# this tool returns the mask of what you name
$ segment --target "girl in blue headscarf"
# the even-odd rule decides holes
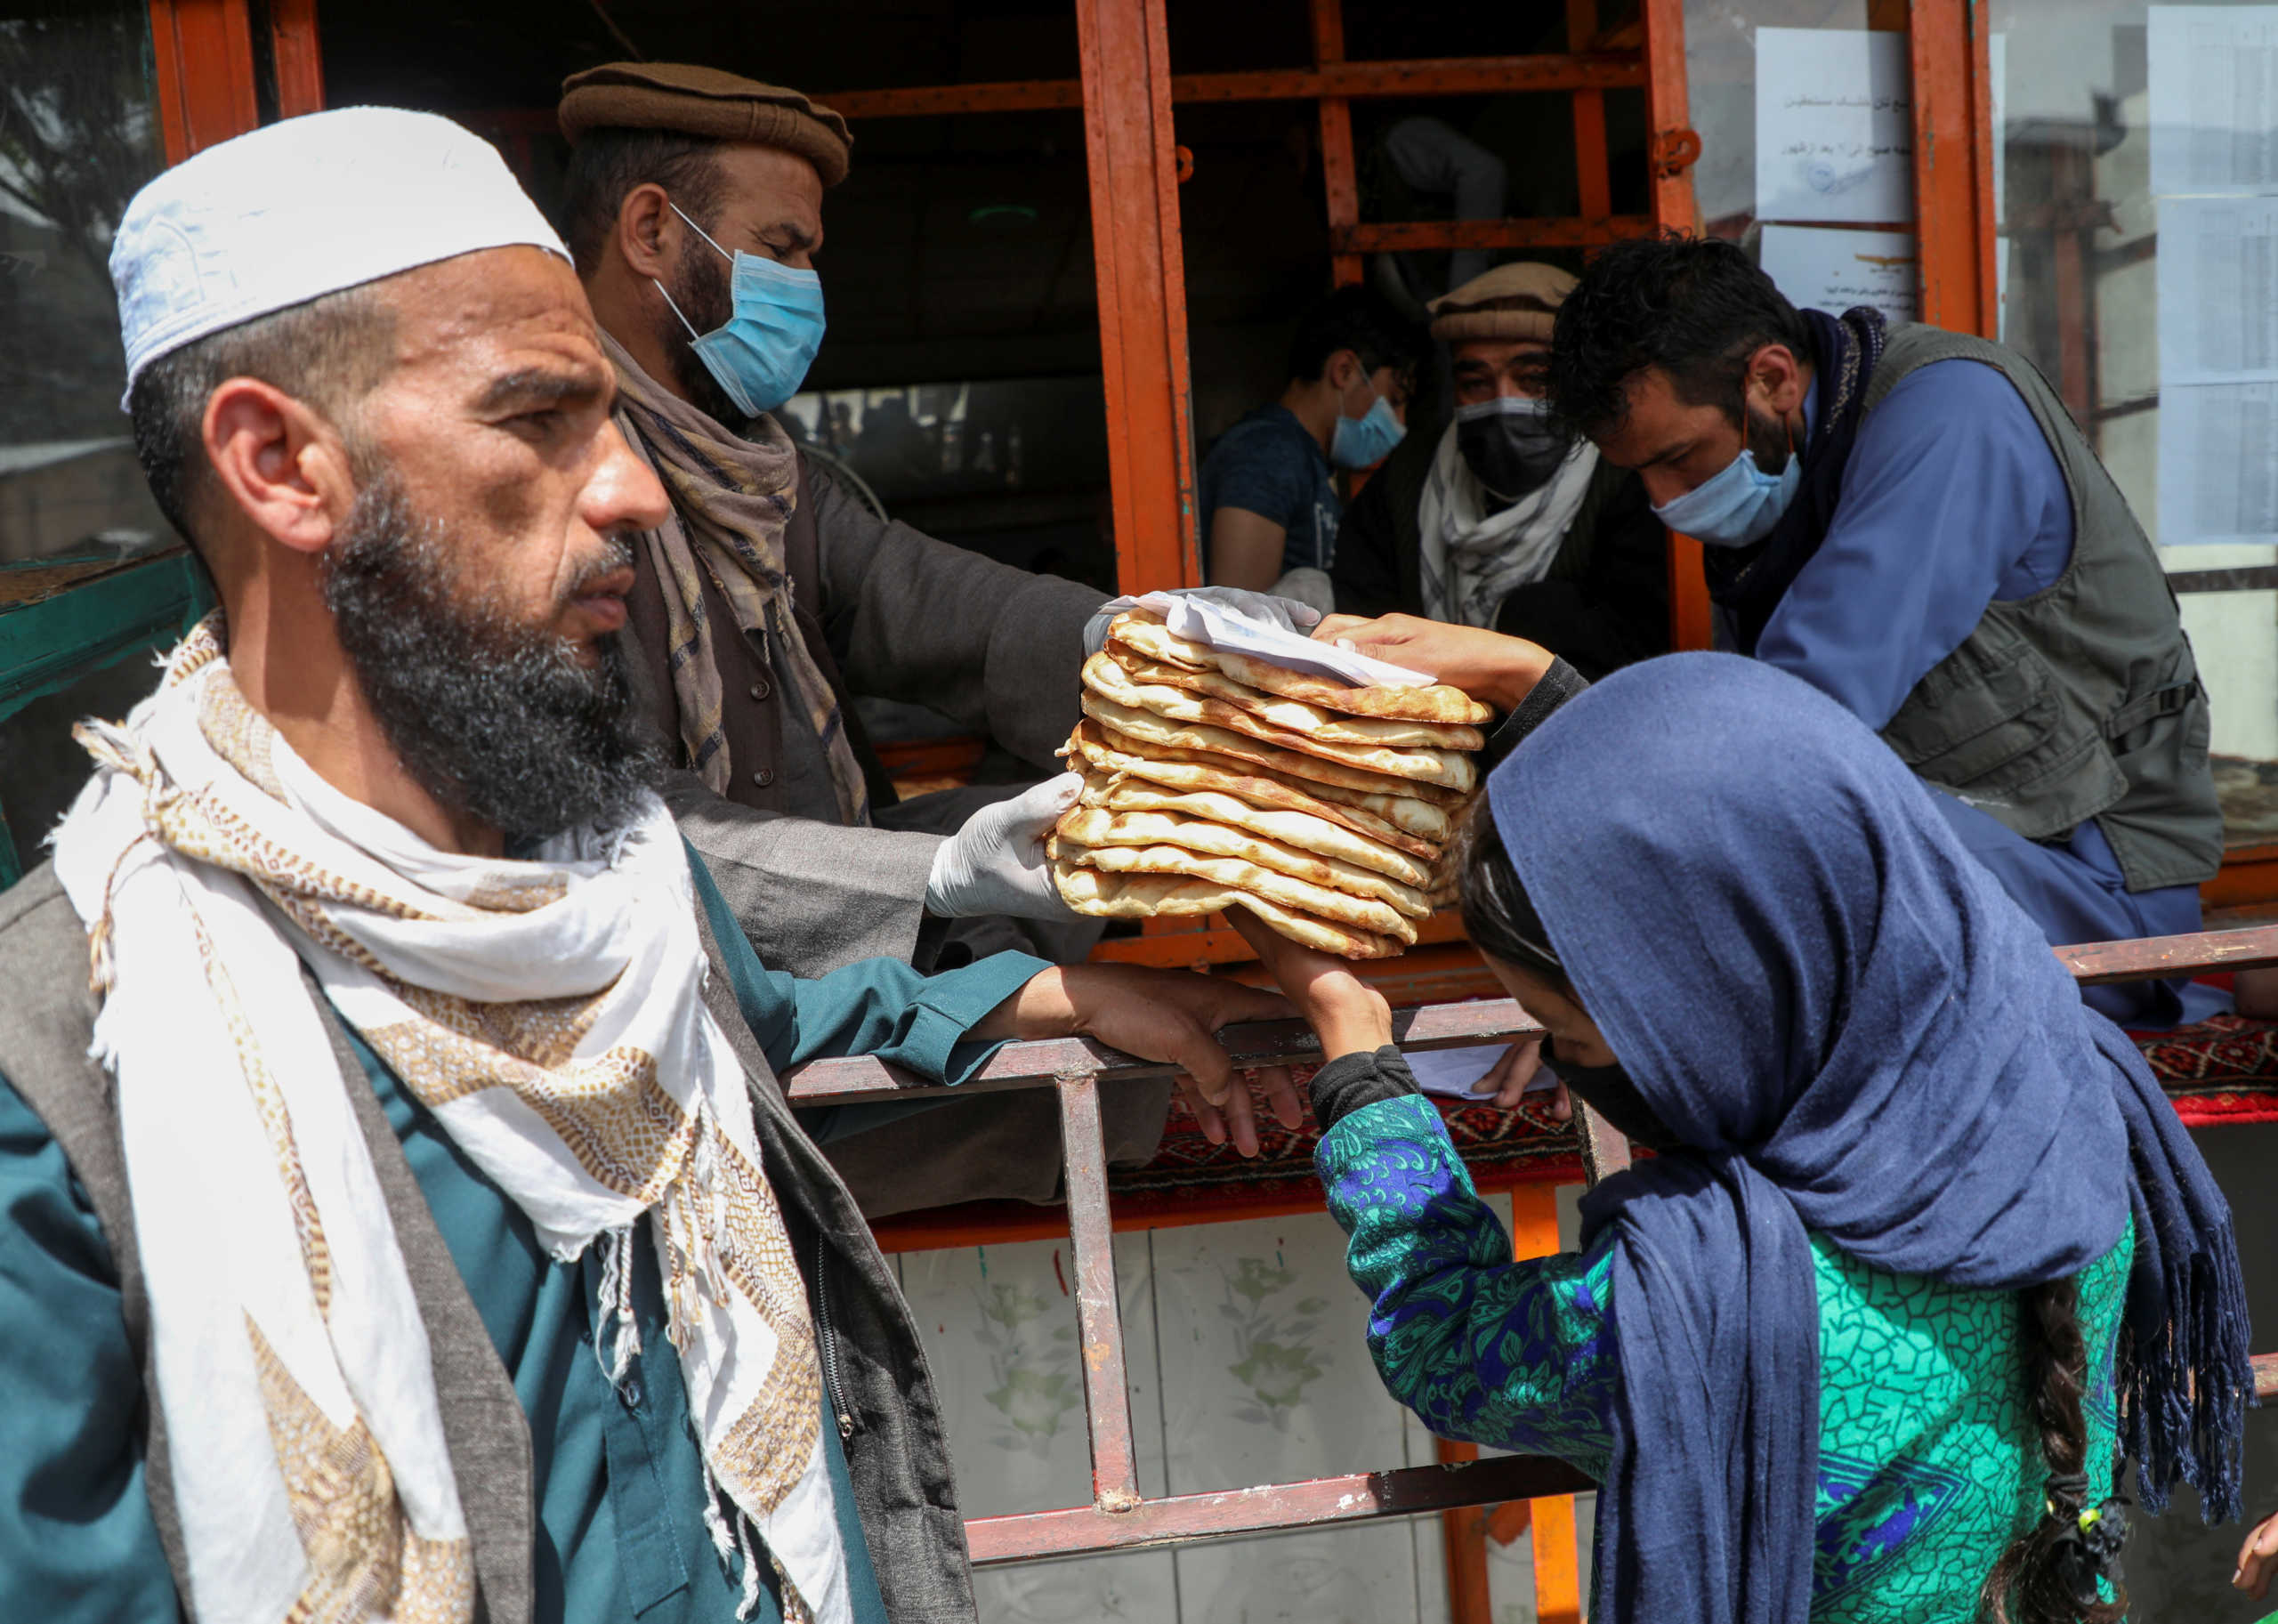
[[[2134,1459],[2138,1496],[2157,1510],[2178,1477],[2197,1486],[2210,1516],[2236,1516],[2247,1319],[2226,1205],[2130,1042],[2081,1000],[2035,926],[1957,842],[1916,778],[1855,717],[1805,683],[1757,661],[1687,654],[1627,669],[1555,710],[1491,775],[1460,868],[1466,925],[1506,987],[1548,1029],[1542,1056],[1575,1095],[1660,1154],[1598,1185],[1584,1201],[1581,1252],[1520,1263],[1390,1041],[1385,1006],[1344,965],[1257,931],[1251,936],[1332,1057],[1313,1082],[1321,1175],[1371,1312],[1369,1344],[1387,1386],[1441,1435],[1565,1458],[1600,1481],[1593,1619],[1624,1623],[2117,1619],[2118,1452]]]

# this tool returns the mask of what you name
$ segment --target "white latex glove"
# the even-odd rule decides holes
[[[981,808],[939,847],[932,865],[925,898],[925,910],[941,919],[998,915],[1062,922],[1075,917],[1060,897],[1048,872],[1043,842],[1060,816],[1074,804],[1084,782],[1082,775],[1070,772],[1039,784],[1015,797]]]
[[[1172,590],[1174,595],[1199,597],[1299,634],[1306,634],[1322,618],[1321,612],[1306,603],[1272,594],[1236,588],[1208,586]],[[1084,640],[1086,655],[1098,654],[1103,648],[1116,611],[1102,610],[1086,625]]]

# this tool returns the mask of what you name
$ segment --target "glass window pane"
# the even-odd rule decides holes
[[[125,371],[107,256],[125,203],[165,164],[152,79],[147,4],[132,0],[0,0],[0,562],[91,553],[134,553],[174,542],[149,495],[133,457],[127,420],[119,407]]]
[[[2004,335],[2055,383],[2174,574],[2278,564],[2278,357],[2270,343],[2278,296],[2278,5],[2149,6],[2141,0],[1995,0]],[[2210,697],[2217,781],[2233,848],[2278,841],[2278,590],[2183,591],[2178,599]]]
[[[1687,0],[1684,7],[1687,91],[1691,125],[1702,138],[1701,156],[1691,172],[1700,216],[1709,234],[1740,239],[1757,221],[1757,31],[1762,28],[1846,30],[1903,28],[1903,10],[1869,0]]]

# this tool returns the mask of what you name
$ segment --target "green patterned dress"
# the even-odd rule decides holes
[[[2045,1474],[2025,1410],[2015,1294],[1960,1289],[1870,1268],[1812,1234],[1821,1316],[1820,1455],[1812,1613],[1815,1624],[1967,1624],[1977,1617],[1978,1588],[2002,1548],[2040,1515]],[[1412,1094],[1371,1103],[1344,1117],[1321,1137],[1316,1161],[1334,1215],[1349,1235],[1349,1272],[1373,1303],[1368,1343],[1387,1388],[1440,1435],[1563,1459],[1603,1479],[1616,1382],[1620,1305],[1612,1300],[1610,1247],[1515,1264],[1504,1226],[1478,1196],[1434,1107]],[[2080,1313],[2092,1370],[2088,1403],[2089,1499],[2108,1496],[2115,1449],[2112,1359],[2132,1253],[2132,1230],[2080,1276]]]

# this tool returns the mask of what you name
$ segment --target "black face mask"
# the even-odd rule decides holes
[[[1569,453],[1571,441],[1543,412],[1540,402],[1516,397],[1503,397],[1457,409],[1457,440],[1458,451],[1475,477],[1493,495],[1507,502],[1539,488],[1555,473]]]
[[[1660,1153],[1682,1147],[1684,1142],[1668,1128],[1619,1063],[1587,1067],[1562,1058],[1555,1052],[1554,1040],[1546,1034],[1540,1047],[1540,1059],[1575,1096],[1636,1144]]]

